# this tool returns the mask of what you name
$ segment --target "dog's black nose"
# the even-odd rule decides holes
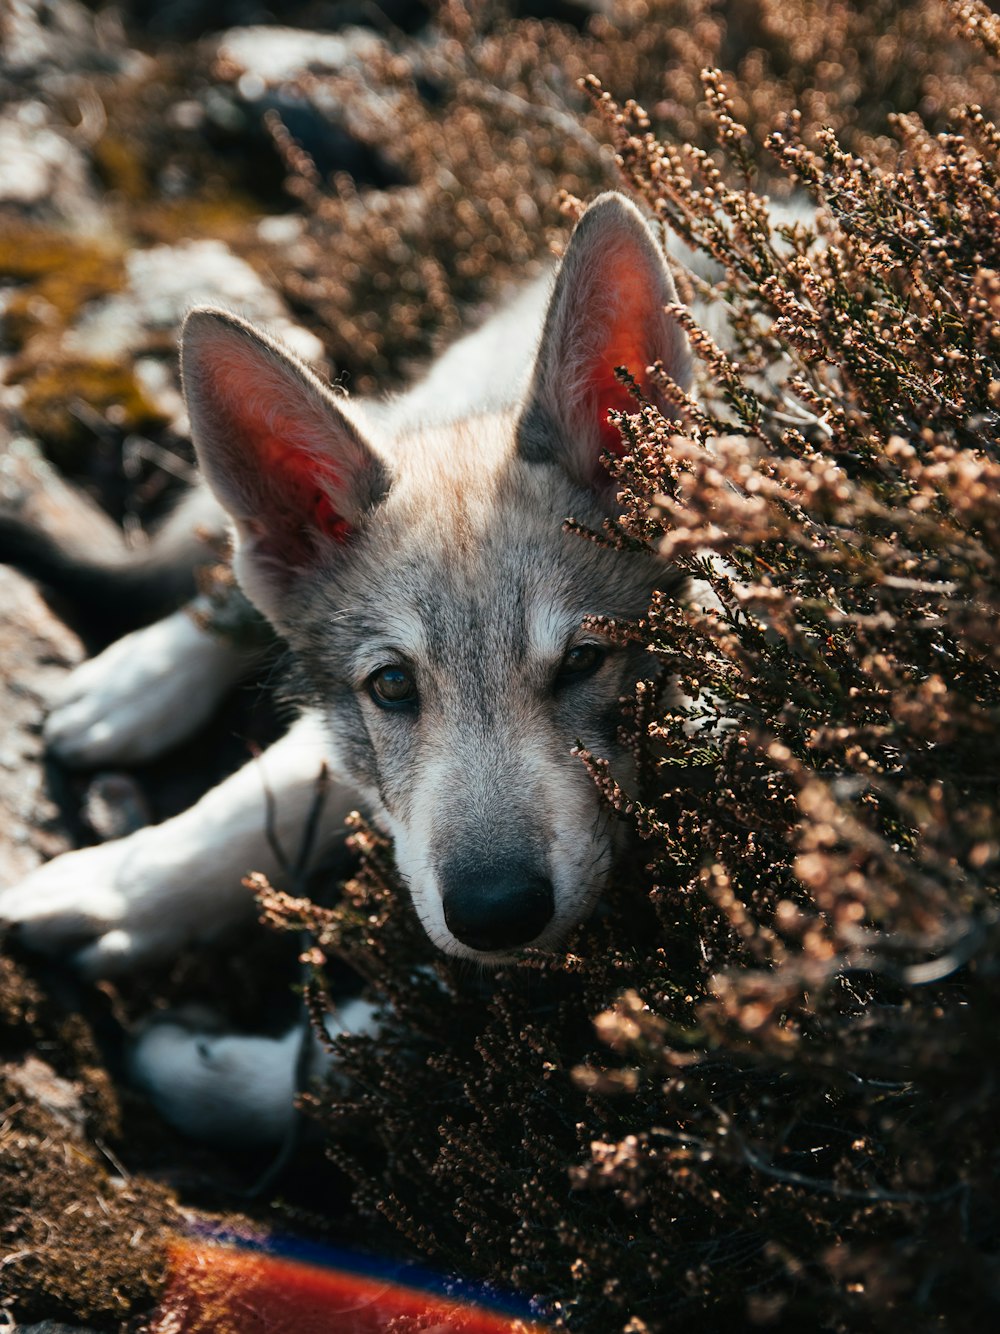
[[[502,875],[463,874],[443,889],[443,907],[446,924],[456,939],[473,949],[486,952],[501,951],[528,944],[539,936],[554,916],[554,897],[552,885],[542,877],[508,870]]]

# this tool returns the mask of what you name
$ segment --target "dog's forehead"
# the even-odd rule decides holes
[[[599,516],[573,487],[534,465],[518,464],[487,487],[460,495],[423,496],[419,505],[403,503],[386,516],[386,530],[381,536],[380,569],[370,581],[371,605],[380,609],[384,635],[416,659],[442,664],[483,658],[548,662],[562,654],[588,612],[632,617],[645,611],[656,571],[652,560],[613,553],[564,530],[563,521],[570,515],[598,524]]]
[[[599,530],[603,515],[596,497],[575,487],[561,469],[549,464],[525,463],[515,455],[513,419],[494,416],[399,442],[393,483],[363,536],[354,558],[325,581],[310,620],[327,626],[326,647],[355,677],[377,666],[380,649],[397,650],[417,661],[479,674],[493,663],[549,663],[563,653],[587,613],[634,617],[643,614],[660,569],[657,560],[610,551],[563,529],[567,516]]]
[[[572,548],[578,541],[561,532],[561,517],[498,494],[486,500],[481,496],[466,496],[463,505],[442,504],[399,512],[379,577],[371,583],[384,612],[385,631],[414,655],[440,661],[486,652],[507,655],[533,649],[543,651],[564,641],[587,611],[593,583],[586,568],[578,568]]]

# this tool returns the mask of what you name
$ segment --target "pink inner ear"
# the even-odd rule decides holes
[[[301,424],[272,418],[266,425],[259,423],[248,431],[265,487],[271,512],[263,517],[269,536],[282,547],[284,554],[297,562],[306,561],[316,553],[310,537],[317,534],[340,543],[348,541],[352,530],[346,519],[338,513],[330,496],[339,490],[339,479],[330,462],[318,459],[308,448],[294,444],[295,434],[301,432]]]
[[[635,412],[637,405],[624,386],[617,381],[612,370],[608,375],[595,375],[592,384],[592,391],[596,397],[599,436],[601,449],[618,457],[624,454],[626,446],[618,429],[608,418],[608,411]],[[624,365],[631,370],[632,362],[616,360],[615,365]]]
[[[345,543],[351,535],[353,529],[344,518],[335,512],[332,502],[326,492],[318,492],[314,499],[312,518],[314,524],[324,535],[341,544]]]
[[[595,406],[601,448],[621,458],[625,447],[617,428],[607,420],[608,411],[635,412],[638,405],[614,375],[615,367],[624,366],[643,388],[646,366],[652,361],[653,321],[660,322],[661,315],[649,277],[629,247],[622,247],[606,259],[606,285],[617,297],[612,309],[605,314],[605,335],[598,355],[594,358],[589,378],[589,394]]]
[[[317,535],[344,544],[353,530],[337,509],[333,497],[342,491],[342,481],[331,460],[323,455],[324,424],[315,417],[307,400],[288,406],[287,387],[281,380],[268,376],[259,363],[249,358],[227,356],[216,366],[219,397],[232,437],[238,442],[250,473],[256,475],[254,520],[259,527],[265,548],[288,563],[304,565],[315,559]],[[316,436],[316,447],[310,447],[309,436]]]

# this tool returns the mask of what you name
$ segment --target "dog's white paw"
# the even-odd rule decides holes
[[[206,1026],[206,1014],[194,1010],[156,1017],[149,1022],[131,1053],[130,1068],[133,1081],[144,1090],[165,1120],[193,1138],[223,1143],[279,1143],[293,1123],[299,1079],[317,1079],[329,1065],[329,1054],[310,1029],[297,1026],[278,1038],[237,1035]],[[377,1032],[374,1006],[358,997],[345,1003],[325,1018],[329,1035]]]
[[[179,1015],[152,1020],[133,1050],[130,1064],[133,1081],[147,1094],[165,1120],[193,1138],[225,1144],[278,1143],[293,1123],[297,1068],[303,1035],[299,1027],[276,1039],[200,1031]]]
[[[63,854],[40,867],[20,882],[0,892],[0,923],[14,929],[27,947],[44,953],[67,956],[87,977],[110,976],[134,970],[143,963],[169,957],[189,942],[210,938],[233,920],[243,906],[249,917],[254,900],[233,875],[234,884],[214,884],[221,874],[210,865],[203,873],[181,838],[164,837],[165,826],[154,826],[101,845]]]
[[[181,611],[128,635],[70,673],[55,699],[43,729],[48,748],[67,765],[86,767],[109,763],[132,764],[152,759],[194,732],[209,716],[227,689],[237,680],[246,664],[246,657],[233,646],[200,628],[187,612]]]

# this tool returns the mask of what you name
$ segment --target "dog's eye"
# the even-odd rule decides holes
[[[368,680],[368,690],[373,701],[381,707],[389,709],[403,709],[415,707],[417,700],[416,684],[410,671],[401,665],[395,664],[378,669]]]
[[[568,684],[591,675],[598,670],[607,657],[607,650],[600,645],[592,643],[583,643],[575,646],[568,650],[562,662],[556,680],[557,685]]]

